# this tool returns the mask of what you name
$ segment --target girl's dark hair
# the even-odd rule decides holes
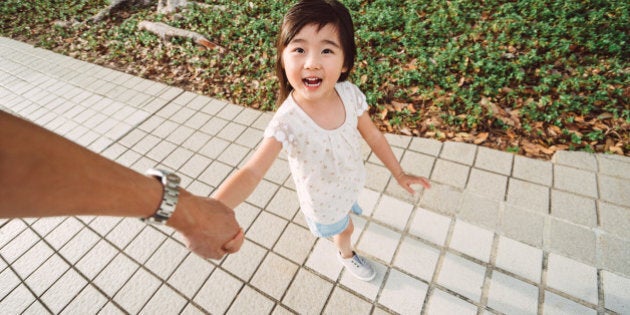
[[[282,64],[282,52],[290,42],[303,27],[310,24],[317,24],[319,30],[329,24],[335,26],[338,32],[344,54],[344,66],[348,69],[340,75],[338,82],[345,81],[354,65],[356,53],[356,46],[354,38],[354,29],[352,20],[349,12],[347,8],[337,0],[301,0],[290,9],[285,15],[281,27],[276,45],[277,49],[276,72],[280,85],[277,101],[277,106],[281,105],[293,89],[289,83]]]

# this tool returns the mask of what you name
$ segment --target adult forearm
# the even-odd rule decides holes
[[[161,184],[156,180],[138,173],[105,158],[38,126],[4,112],[0,112],[0,217],[24,217],[66,215],[148,216],[154,212],[160,201],[162,193]]]

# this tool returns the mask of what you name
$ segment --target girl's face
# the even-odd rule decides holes
[[[344,54],[337,30],[331,23],[318,30],[318,24],[308,24],[301,29],[283,50],[282,55],[282,64],[288,80],[293,89],[293,97],[301,106],[329,100],[327,97],[336,97],[334,87],[341,74],[348,70],[344,66]]]

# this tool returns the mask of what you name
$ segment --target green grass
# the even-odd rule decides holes
[[[630,154],[629,60],[630,6],[627,1],[555,1],[533,0],[509,1],[443,1],[345,0],[354,17],[359,54],[352,79],[366,93],[374,118],[384,130],[427,136],[454,138],[456,134],[489,132],[494,143],[489,145],[506,150],[519,152],[522,138],[539,145],[602,152],[615,145],[626,154]],[[83,21],[106,5],[106,1],[6,0],[0,4],[0,35],[19,39],[72,56],[113,67],[263,110],[273,110],[277,85],[274,75],[275,53],[274,42],[282,15],[292,2],[267,1],[245,2],[221,0],[205,2],[224,5],[225,12],[193,6],[177,19],[155,14],[155,8],[128,7],[102,23],[68,30],[50,27],[54,20],[75,17]],[[186,40],[174,39],[166,46],[154,35],[136,30],[137,23],[143,19],[157,21],[199,32],[229,50],[222,55],[201,48]]]

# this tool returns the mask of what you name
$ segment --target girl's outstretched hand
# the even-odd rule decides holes
[[[402,172],[396,177],[397,183],[412,195],[416,192],[410,185],[418,184],[422,185],[425,189],[429,189],[431,187],[430,182],[426,178],[405,173],[406,172]]]

